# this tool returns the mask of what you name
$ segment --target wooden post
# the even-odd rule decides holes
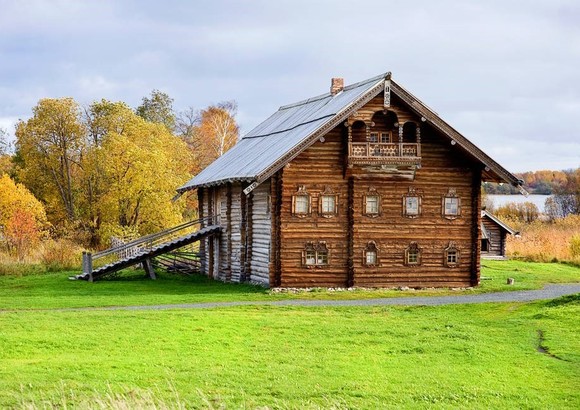
[[[480,273],[481,237],[481,178],[481,170],[477,169],[473,171],[472,194],[472,201],[471,205],[472,209],[471,216],[472,220],[471,231],[471,269],[470,282],[471,286],[475,286],[479,285],[480,279]]]
[[[150,258],[146,258],[142,263],[143,268],[150,278],[154,280],[156,277],[155,272],[152,265],[151,260]]]
[[[348,264],[347,280],[346,287],[351,287],[355,285],[354,270],[354,178],[350,177],[348,181],[348,210],[347,208],[348,226],[347,239],[348,255],[347,266]]]
[[[88,252],[86,254],[87,260],[86,264],[87,268],[87,271],[89,275],[89,282],[93,282],[94,281],[93,274],[92,257],[92,253]]]

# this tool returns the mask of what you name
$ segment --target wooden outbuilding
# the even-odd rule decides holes
[[[352,286],[375,287],[456,287],[478,285],[480,275],[481,229],[481,181],[505,182],[520,187],[521,182],[444,121],[432,110],[392,79],[390,72],[344,87],[342,79],[332,79],[330,92],[282,107],[241,139],[236,145],[181,188],[180,193],[197,188],[200,217],[212,216],[222,229],[221,235],[205,239],[200,244],[202,272],[213,278],[235,282],[251,282],[273,287],[339,287]]]
[[[506,255],[506,241],[507,235],[518,235],[519,233],[500,220],[492,214],[485,210],[482,210],[481,215],[481,257],[489,259],[505,259]]]

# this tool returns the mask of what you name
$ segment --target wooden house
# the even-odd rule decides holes
[[[512,235],[516,235],[520,234],[506,224],[490,213],[482,209],[481,216],[481,257],[491,259],[505,259],[505,255],[506,239],[508,234]]]
[[[342,79],[332,79],[330,92],[282,107],[241,139],[235,146],[178,190],[182,193],[197,188],[200,216],[213,216],[222,227],[222,234],[201,242],[202,271],[211,277],[225,281],[258,283],[273,287],[384,287],[399,286],[422,287],[458,287],[478,284],[480,275],[481,198],[480,189],[482,181],[505,182],[520,187],[521,182],[444,121],[433,111],[385,73],[345,87]]]

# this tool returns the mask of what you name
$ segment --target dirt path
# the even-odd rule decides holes
[[[87,308],[53,309],[58,311],[89,310],[156,310],[179,309],[201,309],[225,307],[256,305],[281,306],[366,306],[399,305],[415,306],[420,305],[430,306],[454,304],[468,304],[502,302],[524,302],[551,299],[562,296],[580,293],[580,283],[575,284],[550,284],[539,290],[531,290],[489,293],[473,295],[467,295],[412,297],[365,299],[353,300],[300,300],[266,301],[212,302],[202,303],[132,306]]]

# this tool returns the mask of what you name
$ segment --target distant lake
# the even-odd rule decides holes
[[[540,195],[532,194],[527,197],[523,195],[487,195],[488,198],[493,201],[494,206],[497,208],[511,202],[515,203],[533,202],[538,208],[540,212],[545,212],[544,205],[547,198],[551,197],[551,195]]]

